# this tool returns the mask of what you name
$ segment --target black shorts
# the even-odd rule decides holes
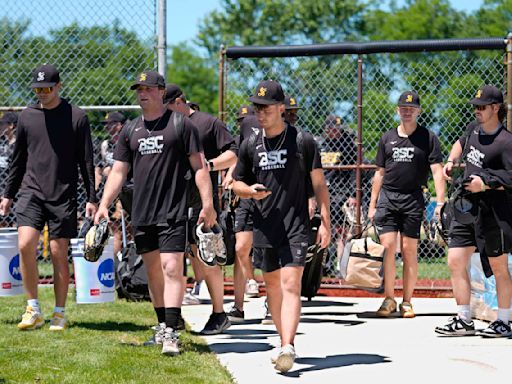
[[[15,209],[16,210],[17,222],[18,227],[27,226],[34,228],[40,231],[44,228],[45,224],[48,223],[49,239],[67,238],[68,239],[77,237],[77,207],[76,198],[63,198],[53,202],[45,201],[36,196],[33,192],[27,191],[21,191]]]
[[[255,267],[260,269],[264,272],[272,272],[284,267],[291,267],[304,266],[308,247],[307,243],[303,243],[299,244],[291,244],[282,246],[278,248],[267,248],[253,247],[253,263]]]
[[[512,251],[512,244],[504,234],[503,230],[499,226],[494,216],[491,212],[485,213],[484,211],[482,219],[482,225],[485,242],[485,252],[488,257],[496,257]],[[453,219],[450,228],[448,242],[449,248],[458,248],[463,247],[476,246],[476,238],[473,224],[464,225],[459,223]]]
[[[374,221],[380,234],[391,232],[399,232],[405,236],[416,239],[420,239],[420,230],[425,208],[425,204],[423,195],[421,191],[410,193],[406,193],[394,192],[382,189],[378,199]]]
[[[235,218],[234,231],[235,233],[242,232],[253,231],[253,216],[255,207],[255,203],[253,199],[241,199],[239,205],[235,211]]]
[[[138,226],[135,229],[135,242],[137,253],[142,254],[150,252],[159,249],[161,253],[176,253],[185,251],[186,241],[185,242],[186,222],[184,221],[180,221],[176,222],[171,220],[165,225],[160,225]]]

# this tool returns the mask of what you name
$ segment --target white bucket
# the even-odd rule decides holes
[[[18,233],[16,228],[0,228],[0,296],[12,296],[22,294],[24,293],[20,265],[20,258],[18,250]]]
[[[81,304],[112,302],[115,300],[115,277],[113,253],[113,238],[111,237],[108,241],[100,258],[95,262],[89,262],[83,257],[84,239],[71,239],[71,246],[74,265],[74,269],[76,293],[76,303]]]

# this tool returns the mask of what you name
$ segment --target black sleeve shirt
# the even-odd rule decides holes
[[[421,190],[421,186],[426,186],[431,164],[442,163],[443,157],[440,148],[440,142],[436,135],[428,129],[418,125],[413,134],[407,137],[400,137],[396,128],[385,133],[381,138],[379,142],[376,160],[376,165],[385,169],[383,184],[383,188],[391,191],[405,193],[410,193]]]
[[[240,150],[240,155],[234,173],[234,179],[251,185],[257,182],[262,184],[271,189],[272,194],[264,199],[255,202],[254,223],[254,247],[274,248],[290,244],[307,244],[310,230],[308,210],[305,167],[307,172],[322,168],[318,149],[312,136],[304,131],[303,152],[303,161],[298,156],[296,139],[297,131],[293,126],[289,126],[282,134],[270,139],[263,138],[261,132],[257,137],[253,149],[249,149],[250,140],[243,141]]]
[[[78,178],[78,166],[80,169],[89,202],[97,202],[94,187],[94,175],[93,152],[89,123],[85,112],[76,107],[70,105],[66,100],[62,99],[58,107],[51,109],[44,109],[37,105],[28,106],[20,115],[18,122],[16,141],[11,160],[11,166],[4,193],[5,197],[14,198],[19,189],[33,193],[43,201],[60,201],[76,197]]]
[[[184,123],[181,137],[178,136],[170,111],[167,111],[160,120],[144,122],[139,118],[131,131],[131,138],[128,131],[131,125],[126,125],[121,132],[114,153],[114,159],[132,164],[134,189],[132,212],[132,218],[134,225],[139,226],[165,224],[170,220],[185,220],[187,216],[187,186],[186,177],[190,170],[189,156],[202,151],[197,128],[188,118],[184,118]]]

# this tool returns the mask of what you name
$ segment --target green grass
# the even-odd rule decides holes
[[[183,344],[181,355],[174,357],[161,356],[159,347],[144,347],[140,345],[151,336],[150,326],[155,323],[155,315],[150,303],[130,303],[120,300],[113,303],[78,305],[74,302],[74,290],[68,296],[67,315],[71,327],[63,333],[52,333],[48,331],[48,322],[42,329],[22,332],[17,330],[16,325],[19,321],[26,302],[23,296],[9,297],[0,297],[0,383],[150,383],[234,383],[229,374],[221,365],[202,339],[187,332],[180,333]],[[48,319],[53,307],[53,288],[39,288],[40,296],[43,311]]]
[[[418,261],[418,279],[422,279],[449,280],[451,276],[447,263],[447,257],[441,257],[433,260],[432,259],[426,260],[421,257]],[[403,275],[403,266],[400,259],[396,261],[397,271],[397,277],[401,278]]]

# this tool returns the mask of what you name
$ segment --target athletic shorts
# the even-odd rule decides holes
[[[405,236],[416,239],[420,239],[420,230],[425,207],[424,197],[421,191],[410,193],[406,193],[394,192],[382,189],[379,195],[374,222],[380,234],[392,232],[399,232]]]
[[[253,231],[253,216],[255,207],[255,203],[253,199],[241,199],[239,204],[235,211],[235,218],[234,231],[235,233],[242,232]]]
[[[482,221],[483,229],[483,233],[485,240],[485,252],[488,257],[496,257],[512,251],[512,244],[504,234],[503,230],[499,226],[494,216],[491,212],[483,213]],[[453,218],[450,228],[448,243],[449,248],[455,248],[476,246],[476,239],[474,227],[472,224],[464,225],[459,223]]]
[[[159,225],[139,226],[135,227],[135,242],[137,253],[142,254],[150,252],[159,249],[161,253],[176,253],[185,251],[186,241],[185,242],[186,222],[182,221],[175,222],[174,220],[170,220],[166,225]]]
[[[54,202],[45,201],[36,196],[33,192],[27,191],[21,191],[15,209],[16,210],[17,222],[18,227],[27,226],[34,228],[41,231],[47,222],[48,225],[49,235],[50,239],[66,238],[68,239],[77,237],[77,211],[76,198],[63,198]]]
[[[291,244],[282,246],[278,248],[267,248],[253,247],[253,263],[255,267],[260,269],[265,273],[274,271],[284,267],[296,267],[304,266],[308,247],[307,243],[303,243],[299,244]]]

